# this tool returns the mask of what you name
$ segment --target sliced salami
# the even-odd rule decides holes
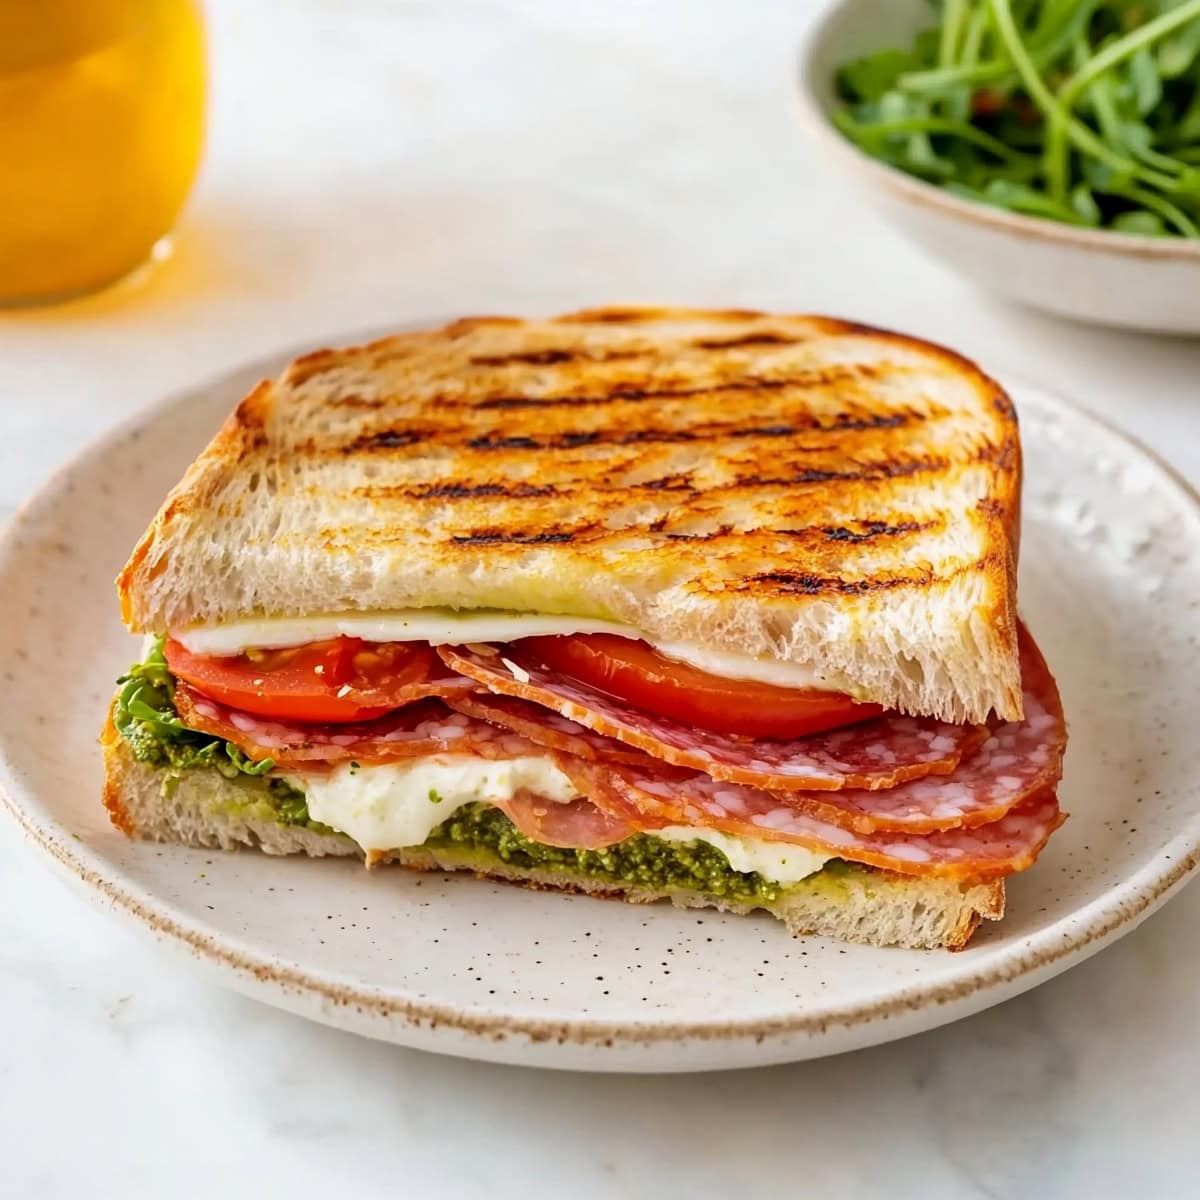
[[[446,703],[455,710],[507,728],[547,748],[595,761],[640,763],[647,757],[645,752],[626,745],[601,733],[597,733],[574,721],[540,705],[513,697],[482,692],[448,698]]]
[[[588,799],[580,798],[567,803],[557,803],[523,790],[511,800],[498,805],[518,830],[533,841],[550,846],[578,849],[600,849],[619,843],[639,831],[629,819],[607,813]]]
[[[776,795],[749,786],[716,781],[703,774],[682,772],[670,767],[610,766],[563,758],[562,763],[578,787],[616,817],[638,823],[647,833],[667,825],[713,828],[729,834],[799,844],[840,858],[909,875],[934,875],[979,880],[1001,877],[1029,867],[1064,818],[1052,788],[1033,796],[995,822],[972,829],[957,829],[926,834],[880,833],[862,834],[800,811]]]
[[[705,772],[715,778],[783,791],[891,788],[906,780],[953,772],[963,755],[983,743],[989,737],[987,727],[953,725],[928,718],[885,715],[859,725],[791,740],[753,739],[705,731],[628,705],[586,685],[544,668],[516,646],[437,647],[449,667],[472,678],[492,692],[537,703],[586,728],[642,750],[657,759]]]
[[[403,705],[427,698],[446,698],[469,693],[478,689],[478,684],[470,678],[447,670],[446,673],[423,681],[407,684],[398,689],[389,689],[387,703],[398,702]]]
[[[994,725],[983,744],[965,756],[951,775],[932,775],[902,783],[889,790],[785,791],[770,787],[787,804],[820,819],[862,833],[884,832],[925,833],[961,827],[976,827],[996,820],[1037,792],[1054,786],[1060,777],[1067,732],[1056,684],[1036,645],[1022,633],[1022,650],[1025,720]],[[449,700],[453,707],[491,722],[504,725],[543,746],[593,761],[644,764],[646,755],[529,701],[482,692]]]
[[[423,700],[368,722],[330,725],[290,725],[225,707],[179,682],[175,695],[176,707],[186,727],[227,740],[253,759],[271,759],[280,766],[304,762],[333,763],[352,759],[363,762],[386,762],[440,753],[473,754],[496,760],[540,753],[539,747],[509,730],[454,711],[437,699]]]
[[[994,822],[1035,794],[1054,787],[1061,778],[1067,731],[1052,679],[1048,690],[1039,695],[1030,690],[1026,670],[1025,721],[999,724],[984,744],[963,760],[951,776],[927,776],[881,792],[847,789],[836,792],[776,792],[783,802],[820,818],[865,834],[882,831],[921,833],[962,827],[973,828]]]

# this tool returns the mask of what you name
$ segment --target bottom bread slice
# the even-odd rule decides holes
[[[816,934],[853,942],[921,949],[964,947],[983,918],[997,920],[1004,914],[1005,892],[1003,880],[975,883],[928,877],[911,877],[864,866],[835,862],[770,899],[714,895],[690,888],[652,888],[562,866],[523,865],[471,845],[441,840],[414,847],[391,850],[371,863],[393,863],[419,870],[470,871],[477,876],[523,884],[529,887],[577,892],[641,903],[663,900],[684,908],[711,908],[730,913],[768,912],[784,922],[792,934]],[[129,746],[110,725],[104,737],[106,775],[104,801],[115,825],[134,838],[230,850],[251,846],[272,855],[303,853],[312,856],[364,856],[359,846],[343,834],[283,820],[264,781],[244,775],[229,778],[212,768],[190,769],[173,776],[135,760]]]

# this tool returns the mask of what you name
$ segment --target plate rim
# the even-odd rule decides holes
[[[850,1030],[933,1007],[946,1014],[936,1025],[966,1014],[955,1010],[972,998],[1000,991],[997,1001],[1027,989],[1095,953],[1117,937],[1131,931],[1171,897],[1200,867],[1200,816],[1193,817],[1143,867],[1081,908],[1076,908],[1026,942],[1014,944],[988,969],[950,980],[908,983],[875,999],[768,1016],[698,1021],[677,1018],[613,1021],[582,1015],[553,1019],[474,1011],[458,1005],[407,998],[259,950],[186,914],[148,888],[133,885],[84,842],[73,845],[56,834],[59,823],[34,792],[15,777],[5,756],[0,755],[0,805],[67,878],[135,919],[142,930],[196,956],[260,998],[267,985],[392,1023],[400,1020],[407,1030],[447,1028],[490,1040],[510,1036],[586,1046],[641,1045],[677,1042],[821,1036],[832,1028]],[[247,361],[143,405],[77,450],[22,501],[0,530],[0,565],[14,553],[26,523],[93,457],[104,454],[169,408],[218,390],[253,370],[268,375],[297,351],[285,349]],[[999,372],[1005,389],[1035,397],[1037,405],[1093,424],[1145,460],[1172,486],[1182,507],[1200,523],[1200,491],[1181,471],[1133,434],[1084,405],[1008,371]],[[380,335],[377,327],[330,338],[326,344],[353,345]],[[306,1015],[337,1025],[324,1011]],[[422,321],[402,328],[428,328],[432,322]]]

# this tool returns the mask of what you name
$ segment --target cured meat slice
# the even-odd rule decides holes
[[[474,645],[469,647],[437,647],[448,666],[496,693],[535,702],[591,730],[647,752],[657,759],[708,773],[711,777],[779,790],[834,790],[847,787],[867,789],[890,788],[906,780],[953,772],[962,756],[988,739],[987,727],[946,724],[931,718],[885,715],[859,725],[790,740],[752,739],[703,730],[631,706],[581,682],[543,668],[517,646]]]
[[[626,765],[607,765],[563,758],[562,765],[579,788],[614,816],[637,823],[646,833],[670,824],[715,829],[733,835],[799,844],[847,860],[910,875],[935,875],[977,880],[996,878],[1030,867],[1055,829],[1065,820],[1052,788],[1036,794],[994,822],[971,829],[962,828],[926,834],[859,833],[798,810],[782,798],[752,787],[714,780],[704,775],[656,765],[644,769]]]
[[[810,814],[863,833],[883,831],[922,833],[959,827],[973,828],[994,822],[1035,794],[1054,787],[1061,777],[1067,730],[1053,681],[1040,694],[1029,686],[1030,668],[1026,668],[1025,721],[998,724],[985,743],[962,761],[951,776],[929,776],[882,791],[795,792],[775,793],[786,803]]]
[[[952,776],[927,776],[884,790],[845,789],[835,792],[776,792],[785,804],[863,834],[884,831],[918,833],[981,825],[996,820],[1036,792],[1055,785],[1061,776],[1066,729],[1051,679],[1048,692],[1039,686],[1026,690],[1026,721],[999,724],[985,743],[961,763]],[[540,745],[592,761],[643,764],[649,756],[535,704],[509,697],[479,693],[447,701],[455,709],[506,727]]]
[[[425,699],[368,722],[327,725],[297,725],[274,721],[223,706],[180,682],[176,687],[175,704],[186,727],[229,741],[253,759],[272,759],[278,767],[298,763],[333,763],[349,760],[374,763],[399,760],[439,753],[474,754],[485,758],[502,759],[540,753],[539,747],[507,729],[453,711],[438,699]]]
[[[863,833],[884,832],[924,833],[960,827],[973,827],[995,821],[1037,792],[1054,786],[1061,776],[1067,730],[1057,689],[1046,663],[1028,635],[1022,633],[1022,650],[1025,720],[994,724],[982,745],[966,755],[951,775],[930,775],[896,785],[893,789],[785,792],[770,786],[785,803],[826,821]],[[541,745],[593,761],[643,763],[647,755],[531,702],[496,694],[477,693],[448,701],[453,707],[494,723],[502,724]]]
[[[445,674],[424,680],[407,684],[400,688],[388,690],[388,698],[384,703],[397,702],[402,705],[428,698],[445,698],[469,693],[478,689],[478,684],[470,678],[447,670]]]
[[[513,799],[497,805],[523,835],[541,844],[574,849],[600,849],[619,843],[638,832],[637,826],[628,819],[611,814],[598,807],[589,799],[581,798],[565,803],[557,803],[527,791],[521,791]]]
[[[641,763],[647,756],[645,752],[626,745],[601,733],[597,733],[574,721],[540,705],[513,697],[482,692],[448,698],[446,703],[455,710],[507,728],[545,747],[594,761]]]

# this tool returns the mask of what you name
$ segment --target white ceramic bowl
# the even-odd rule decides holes
[[[932,23],[932,11],[926,0],[836,0],[810,29],[800,52],[798,89],[802,122],[817,149],[855,184],[863,198],[879,208],[888,220],[927,251],[984,288],[1030,305],[1083,321],[1168,333],[1200,334],[1200,240],[1141,237],[1076,227],[1014,214],[964,200],[871,158],[842,136],[828,118],[835,101],[833,84],[836,68],[847,60],[890,46],[907,46],[916,32]]]

